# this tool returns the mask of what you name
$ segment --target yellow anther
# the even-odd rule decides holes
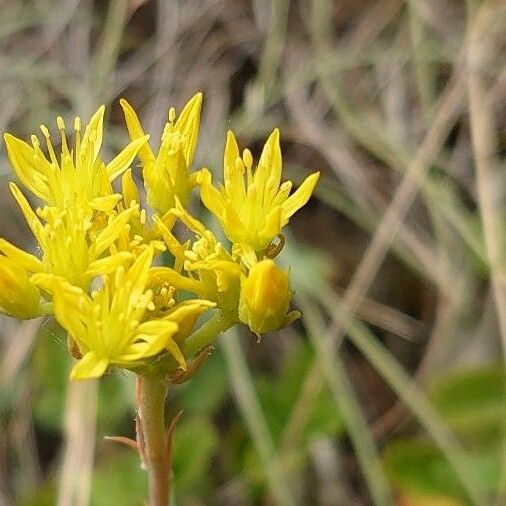
[[[61,130],[65,130],[65,123],[62,117],[60,116],[58,116],[57,119],[57,125],[60,131]]]
[[[48,139],[50,138],[50,133],[48,128],[44,125],[40,125],[40,129],[45,138]]]
[[[36,135],[31,135],[31,141],[33,146],[37,151],[40,147],[40,143]]]
[[[169,121],[171,124],[175,121],[176,115],[176,111],[174,107],[172,107],[169,109],[168,116]]]
[[[250,150],[246,148],[243,152],[243,160],[244,164],[248,169],[252,167],[253,162],[253,158]]]

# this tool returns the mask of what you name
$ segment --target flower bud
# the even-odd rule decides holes
[[[40,316],[40,293],[38,288],[30,282],[28,273],[24,267],[12,259],[5,256],[0,256],[0,312],[4,313],[19,319],[31,319]]]
[[[259,334],[276,330],[293,320],[292,313],[287,313],[292,294],[290,290],[289,277],[287,273],[282,270],[270,259],[266,259],[255,264],[251,269],[247,278],[242,280],[239,307],[239,317],[254,333]]]

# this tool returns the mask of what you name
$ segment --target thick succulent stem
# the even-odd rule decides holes
[[[167,436],[164,415],[164,409],[168,383],[163,376],[155,375],[138,376],[138,393],[137,398],[138,406],[139,428],[137,437],[142,459],[148,473],[149,487],[149,506],[167,506],[168,501],[170,481],[169,456],[167,450]]]

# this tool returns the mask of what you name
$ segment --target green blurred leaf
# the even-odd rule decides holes
[[[488,367],[457,372],[441,377],[432,387],[430,397],[435,406],[448,423],[466,442],[470,446],[477,448],[494,446],[502,440],[503,427],[506,414],[506,405],[504,401],[504,374],[501,367]]]
[[[260,400],[275,443],[278,444],[295,403],[299,395],[300,388],[314,356],[310,347],[306,343],[302,343],[286,357],[279,377],[275,379],[263,376],[256,381]],[[327,389],[322,389],[316,399],[312,400],[309,414],[307,412],[303,438],[305,444],[314,436],[321,435],[337,436],[342,432],[343,428],[339,414],[330,400]]]
[[[463,500],[467,499],[466,493],[447,461],[438,448],[429,442],[419,439],[398,441],[389,445],[383,455],[383,460],[387,474],[391,480],[400,490],[409,493],[438,496],[448,496]],[[495,492],[499,478],[499,458],[497,454],[488,453],[488,454],[475,454],[469,457],[467,464],[473,470],[478,484],[485,492]]]
[[[121,426],[121,422],[127,419],[133,420],[134,416],[134,412],[131,405],[131,399],[134,398],[133,387],[128,389],[128,384],[121,376],[124,372],[120,371],[116,371],[107,375],[100,380],[98,401],[97,422],[98,431],[99,435],[109,435],[117,430]]]
[[[54,333],[52,329],[38,338],[32,357],[32,371],[34,388],[33,405],[33,413],[35,422],[48,429],[59,432],[62,426],[65,407],[65,393],[68,380],[69,364],[70,358],[67,350],[65,334],[58,328]]]
[[[193,417],[188,420],[183,419],[176,427],[173,443],[173,468],[175,489],[177,494],[184,494],[190,492],[198,493],[208,482],[211,473],[209,472],[211,458],[218,444],[218,439],[215,430],[210,421],[203,417]]]
[[[139,457],[136,453],[128,449],[115,449],[114,455],[99,464],[94,472],[92,485],[91,502],[92,506],[109,506],[113,505],[132,506],[138,506],[144,503],[146,499],[148,491],[147,484],[147,473],[141,469]]]
[[[18,506],[53,506],[56,502],[56,485],[53,479],[47,483],[45,483],[34,492],[33,491],[30,495],[19,500]]]
[[[227,369],[226,369],[223,356],[219,350],[215,350],[212,355],[191,380],[181,386],[178,395],[178,399],[186,415],[191,416],[195,414],[212,414],[216,412],[222,403],[227,391]]]

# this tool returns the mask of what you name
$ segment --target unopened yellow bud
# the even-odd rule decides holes
[[[257,334],[277,330],[292,320],[287,311],[292,296],[288,274],[282,270],[270,258],[259,262],[252,267],[247,278],[242,281],[239,306],[239,319]]]
[[[23,266],[11,259],[4,256],[0,256],[0,312],[7,314],[20,319],[30,319],[41,315],[39,303],[41,298],[38,288],[30,282],[28,273]]]

